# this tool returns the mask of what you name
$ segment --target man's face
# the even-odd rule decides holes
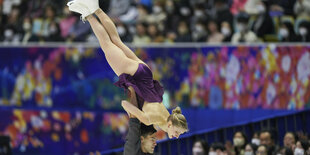
[[[141,146],[143,149],[141,150],[144,150],[144,153],[154,153],[155,146],[157,145],[156,142],[156,133],[152,134],[150,134],[145,137],[141,136]]]
[[[270,136],[269,132],[264,132],[260,134],[260,140],[261,144],[269,146],[273,146],[273,142],[271,138],[271,134]]]

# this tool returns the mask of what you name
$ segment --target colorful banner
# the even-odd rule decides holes
[[[135,53],[150,66],[156,79],[161,82],[165,89],[164,104],[171,108],[177,105],[183,107],[206,107],[212,109],[302,109],[307,107],[306,103],[310,97],[309,77],[310,73],[310,46],[288,46],[262,45],[260,46],[243,46],[187,48],[153,48],[135,49]],[[104,53],[99,48],[61,48],[0,48],[0,105],[26,108],[41,107],[65,109],[69,108],[84,109],[121,109],[120,102],[127,97],[125,91],[113,85],[118,79],[105,60]]]
[[[32,155],[37,154],[51,155],[60,154],[86,154],[92,151],[100,151],[118,147],[122,147],[125,139],[126,133],[128,129],[128,118],[127,114],[115,113],[97,113],[84,111],[66,112],[62,111],[30,110],[1,110],[0,115],[1,120],[0,127],[0,135],[6,135],[10,136],[12,146],[14,153],[20,153]]]

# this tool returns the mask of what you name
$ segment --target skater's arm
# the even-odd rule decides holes
[[[146,125],[150,125],[152,124],[145,113],[129,102],[124,100],[122,102],[122,106],[125,110],[126,111],[131,114],[137,117],[140,121],[141,122],[145,124]]]

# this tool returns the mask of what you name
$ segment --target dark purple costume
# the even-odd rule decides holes
[[[154,80],[153,79],[153,75],[150,69],[144,64],[140,63],[137,70],[133,76],[124,73],[119,76],[119,81],[113,84],[121,88],[128,89],[129,85],[133,87],[136,93],[138,105],[139,105],[139,109],[142,109],[144,101],[151,102],[162,102],[163,98],[162,97],[164,93],[164,89],[163,88],[158,81]]]

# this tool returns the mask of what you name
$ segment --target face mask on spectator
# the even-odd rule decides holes
[[[307,35],[307,33],[308,33],[306,28],[302,27],[300,27],[299,30],[299,34],[303,36]]]
[[[280,28],[280,31],[279,32],[282,37],[288,37],[289,35],[288,30],[284,28]]]
[[[260,144],[260,139],[254,138],[251,140],[252,144],[256,144],[258,147]]]
[[[193,155],[203,155],[204,154],[203,149],[198,147],[194,147],[193,150]]]
[[[213,151],[211,151],[210,150],[209,155],[217,155],[217,153]]]
[[[222,27],[221,29],[221,33],[225,36],[229,36],[231,33],[230,29],[226,27]]]
[[[153,12],[156,14],[160,13],[162,10],[162,8],[158,6],[154,6],[153,8]]]
[[[294,153],[294,155],[304,155],[304,150],[300,148],[295,148]]]
[[[237,26],[238,31],[241,32],[245,32],[246,30],[246,25],[242,23],[238,23]]]
[[[13,31],[10,29],[6,29],[4,32],[4,36],[7,38],[11,38],[13,35]]]
[[[204,15],[203,11],[199,10],[195,10],[194,15],[198,18],[204,17],[202,16]]]
[[[23,30],[26,31],[30,30],[31,28],[31,24],[28,22],[27,22],[23,24]]]
[[[180,10],[181,15],[184,16],[188,16],[190,12],[189,8],[185,7],[182,7]]]
[[[205,31],[203,27],[204,26],[198,25],[196,25],[195,28],[196,31],[200,33],[204,33]]]
[[[244,139],[238,138],[234,138],[233,140],[234,146],[239,146],[237,147],[244,145]]]
[[[244,155],[254,155],[254,153],[252,152],[245,152]]]
[[[124,36],[126,33],[126,31],[124,27],[122,26],[118,26],[117,28],[117,32],[118,32],[120,36]]]
[[[260,4],[261,5],[257,5],[256,9],[258,10],[258,13],[262,14],[266,12],[266,9],[264,5]]]

